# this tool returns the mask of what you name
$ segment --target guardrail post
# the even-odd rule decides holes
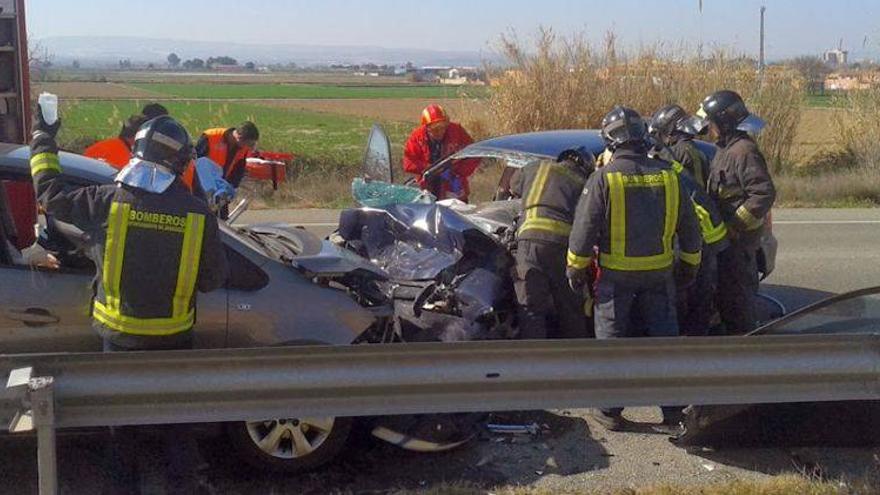
[[[40,495],[56,495],[58,491],[55,424],[55,411],[53,381],[53,377],[42,377],[32,379],[29,386],[34,422],[37,430],[39,491]]]
[[[10,432],[16,433],[37,430],[39,491],[40,495],[56,495],[58,491],[55,425],[55,409],[53,385],[54,377],[32,377],[33,371],[32,367],[12,369],[6,387],[20,397],[22,407],[17,413],[9,427]]]

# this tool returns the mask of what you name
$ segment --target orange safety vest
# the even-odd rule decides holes
[[[250,151],[250,149],[246,147],[239,148],[234,156],[230,158],[228,153],[229,148],[225,138],[225,133],[230,129],[222,128],[213,128],[203,132],[208,141],[208,157],[223,168],[225,178],[231,177],[236,171],[238,167],[244,166],[246,158]]]
[[[103,161],[119,170],[125,167],[129,162],[131,158],[132,152],[128,144],[122,138],[116,137],[96,142],[87,148],[83,153],[84,156],[96,159]]]

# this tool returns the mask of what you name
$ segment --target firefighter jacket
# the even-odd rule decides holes
[[[715,201],[729,230],[735,231],[731,240],[757,245],[760,240],[763,223],[775,200],[776,192],[764,158],[753,139],[745,132],[739,132],[719,143],[719,149],[712,161],[708,185],[708,192]]]
[[[729,244],[727,236],[727,228],[715,203],[709,196],[686,171],[684,166],[676,161],[671,161],[670,166],[679,176],[683,190],[690,199],[698,222],[705,250],[709,247],[713,253],[717,253],[725,249]]]
[[[234,128],[215,128],[204,131],[196,144],[195,148],[197,157],[207,157],[222,167],[224,172],[223,176],[233,187],[238,188],[246,173],[246,158],[251,153],[251,148],[234,145],[231,148],[229,144]]]
[[[674,137],[674,141],[667,147],[663,147],[659,154],[659,158],[671,162],[679,162],[690,175],[693,180],[705,190],[707,185],[710,169],[710,163],[707,157],[696,145],[690,136],[678,134]]]
[[[547,160],[523,168],[512,185],[511,192],[516,196],[522,198],[522,212],[517,233],[517,240],[542,240],[567,245],[572,225],[575,210],[587,178],[586,174],[582,167],[569,160],[558,162]]]
[[[99,141],[88,147],[83,153],[84,156],[100,160],[105,162],[118,170],[120,170],[128,164],[132,155],[132,151],[130,145],[123,139],[119,137]]]
[[[449,123],[444,139],[440,143],[436,143],[434,153],[432,153],[432,144],[428,134],[426,125],[422,125],[413,131],[407,141],[404,149],[403,164],[404,171],[417,175],[416,180],[419,186],[435,195],[440,200],[455,197],[467,201],[469,193],[469,186],[468,179],[475,171],[479,167],[480,161],[476,159],[459,160],[452,164],[450,170],[450,178],[439,178],[430,184],[423,178],[424,172],[441,160],[457,152],[474,141],[462,126],[456,123]]]
[[[191,330],[195,322],[195,289],[206,292],[219,288],[226,279],[227,263],[216,220],[204,202],[192,196],[178,179],[162,193],[158,194],[120,184],[82,187],[66,183],[62,178],[55,140],[46,133],[37,133],[31,145],[30,166],[38,198],[45,211],[58,220],[75,225],[86,233],[90,240],[90,256],[97,268],[91,316],[100,334],[114,343],[137,349],[137,342],[158,342],[158,339],[175,337]]]
[[[663,162],[649,158],[643,153],[627,148],[615,150],[611,163],[596,171],[588,180],[577,208],[570,240],[567,258],[568,266],[576,270],[587,268],[593,259],[594,247],[598,247],[598,262],[604,277],[614,278],[620,275],[654,273],[663,276],[668,273],[674,262],[673,239],[677,234],[680,260],[695,267],[700,264],[702,242],[697,220],[693,208],[687,207],[689,199],[678,175]]]

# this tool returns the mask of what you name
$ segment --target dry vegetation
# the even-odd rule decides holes
[[[393,495],[526,495],[577,495],[599,493],[606,493],[612,495],[879,495],[880,491],[875,479],[868,478],[854,482],[815,480],[800,476],[786,475],[774,477],[764,481],[739,481],[711,485],[679,486],[668,485],[631,489],[597,491],[593,489],[569,490],[563,491],[531,487],[503,487],[487,489],[464,484],[445,485],[417,491],[400,490]]]
[[[597,128],[603,115],[616,104],[631,106],[647,117],[665,104],[677,103],[694,112],[704,97],[717,89],[728,88],[740,92],[754,111],[768,121],[768,130],[761,135],[762,146],[775,171],[782,171],[790,166],[792,141],[799,123],[802,99],[799,77],[794,71],[767,71],[762,78],[750,61],[731,57],[728,53],[718,50],[706,57],[662,53],[659,49],[644,49],[634,56],[621,55],[614,34],[609,34],[604,45],[598,49],[580,37],[568,38],[556,36],[551,30],[541,30],[533,48],[526,46],[514,35],[502,37],[500,46],[509,68],[498,71],[497,86],[490,97],[491,123],[490,130],[494,133],[526,132],[562,128]]]

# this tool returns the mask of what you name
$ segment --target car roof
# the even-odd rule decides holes
[[[117,170],[103,162],[76,154],[62,151],[59,155],[60,164],[66,176],[97,184],[106,184],[112,182]],[[30,175],[29,161],[30,157],[30,147],[20,144],[0,143],[0,173],[8,173],[14,175]]]
[[[600,154],[606,146],[598,130],[554,130],[508,135],[489,139],[472,144],[461,150],[457,155],[478,155],[484,152],[491,154],[499,152],[507,152],[531,155],[546,158],[556,159],[564,151],[577,148],[582,146],[594,154]]]

